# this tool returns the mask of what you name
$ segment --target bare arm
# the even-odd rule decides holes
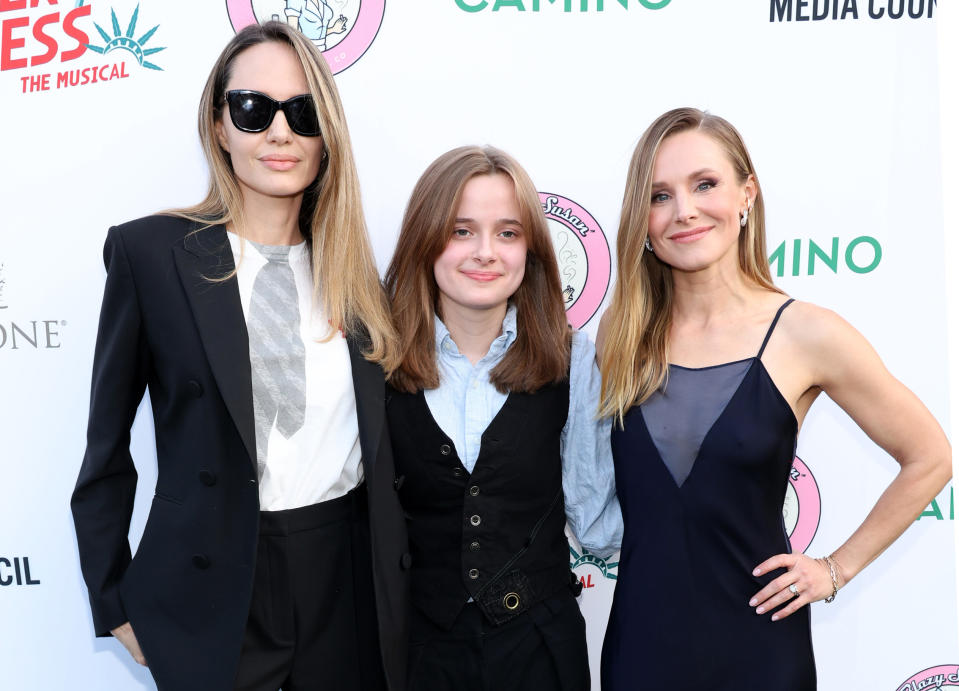
[[[801,362],[809,369],[812,387],[821,388],[858,424],[865,433],[899,463],[901,469],[859,527],[833,554],[840,587],[852,579],[901,535],[942,488],[951,476],[951,447],[937,421],[913,393],[889,373],[875,351],[861,334],[834,313],[803,304],[805,327],[798,341],[802,351]],[[773,617],[779,620],[809,603],[830,596],[834,590],[828,566],[802,555],[781,553],[760,564],[754,573],[758,575],[779,568],[790,569],[762,589],[750,602],[761,614],[792,598],[792,602]],[[801,594],[796,597],[787,589],[793,584]]]

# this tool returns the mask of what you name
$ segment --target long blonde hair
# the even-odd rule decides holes
[[[390,383],[399,390],[410,392],[438,387],[440,383],[435,351],[434,315],[438,309],[439,291],[434,274],[434,264],[449,242],[464,186],[475,176],[503,174],[512,180],[527,245],[524,279],[510,299],[517,309],[517,336],[501,362],[491,370],[490,379],[499,391],[532,392],[551,382],[558,382],[567,375],[570,353],[570,333],[566,317],[557,262],[543,209],[533,183],[518,162],[503,151],[492,147],[465,146],[444,153],[431,164],[416,183],[405,213],[396,249],[386,275],[386,286],[403,359],[390,378]]]
[[[677,108],[658,117],[643,134],[631,158],[617,238],[617,277],[610,306],[606,313],[607,332],[599,364],[603,377],[600,415],[614,416],[620,425],[628,408],[643,402],[666,381],[668,369],[668,338],[671,322],[673,288],[671,268],[645,249],[651,201],[653,167],[662,142],[672,135],[694,129],[713,138],[725,150],[741,185],[752,175],[758,191],[747,221],[739,236],[738,255],[740,268],[747,281],[769,290],[781,292],[773,283],[766,254],[763,198],[750,156],[740,135],[727,120],[694,108]]]
[[[229,154],[221,148],[216,133],[217,122],[224,116],[225,91],[235,58],[247,49],[264,42],[277,42],[291,47],[300,63],[316,107],[326,154],[316,179],[305,191],[300,212],[300,227],[310,246],[316,299],[321,300],[331,324],[329,339],[340,326],[348,333],[358,335],[366,342],[365,356],[391,372],[397,360],[395,337],[368,236],[362,207],[359,183],[345,116],[335,83],[326,61],[315,46],[299,32],[283,23],[271,21],[247,26],[232,39],[221,53],[209,76],[200,99],[198,125],[200,140],[211,173],[206,197],[197,205],[167,212],[206,225],[231,223],[242,237],[244,222],[241,190],[234,173]]]

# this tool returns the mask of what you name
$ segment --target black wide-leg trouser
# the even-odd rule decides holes
[[[372,577],[371,549],[365,484],[340,498],[291,510],[261,512],[252,602],[235,687],[239,691],[376,691],[385,688],[379,645]]]

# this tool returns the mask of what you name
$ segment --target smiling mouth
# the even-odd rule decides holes
[[[490,282],[500,277],[499,273],[492,272],[470,271],[463,271],[462,273],[466,276],[474,280],[482,282]]]
[[[715,226],[703,226],[687,231],[677,233],[669,237],[668,240],[684,243],[692,242],[700,238],[713,229]]]

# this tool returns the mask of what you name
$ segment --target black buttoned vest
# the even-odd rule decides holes
[[[412,563],[412,596],[414,605],[440,627],[449,629],[469,597],[489,603],[484,610],[489,618],[491,608],[508,619],[510,612],[521,611],[569,584],[569,547],[564,531],[565,513],[562,491],[560,437],[568,415],[569,386],[567,382],[547,386],[532,394],[511,393],[482,436],[479,454],[472,475],[465,470],[451,441],[434,420],[422,392],[407,394],[390,389],[387,407],[400,499],[407,517]],[[489,582],[506,566],[506,570],[494,584]],[[539,523],[535,539],[529,544],[530,535]],[[507,564],[526,547],[525,551],[511,564]]]

